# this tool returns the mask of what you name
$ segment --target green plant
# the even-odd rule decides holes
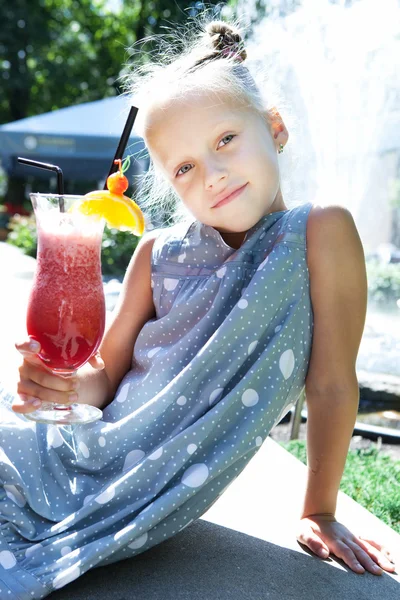
[[[105,227],[102,244],[102,273],[105,275],[123,276],[140,238],[137,237],[128,232],[119,231],[115,229],[111,229]]]
[[[101,254],[102,262],[102,271],[103,275],[112,275],[118,277],[122,277],[136,248],[139,238],[130,233],[116,230],[105,227],[102,242],[102,250]],[[10,219],[9,226],[10,232],[7,239],[7,242],[22,249],[24,253],[30,256],[36,257],[37,247],[37,240],[35,219],[33,213],[30,217],[23,217],[17,214]]]
[[[3,168],[0,165],[0,200],[1,202],[4,198],[6,192],[7,184],[7,175]],[[1,205],[0,208],[1,210]]]
[[[395,302],[400,298],[400,263],[394,263],[382,264],[372,258],[366,264],[368,284],[368,290],[369,296],[374,302],[382,304],[382,303]]]
[[[372,445],[370,448],[349,450],[340,486],[340,490],[364,507],[400,534],[400,505],[398,500],[400,485],[400,461],[392,458],[378,449],[376,445]],[[306,440],[292,440],[292,441],[280,444],[303,463],[307,465]]]
[[[28,217],[24,216],[16,215],[10,218],[8,225],[10,232],[7,238],[7,242],[22,249],[24,253],[32,257],[36,257],[37,242],[36,227],[36,222],[33,214]]]

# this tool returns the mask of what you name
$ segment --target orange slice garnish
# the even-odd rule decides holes
[[[142,236],[144,231],[145,225],[143,214],[140,208],[133,200],[122,194],[115,194],[106,190],[96,190],[84,195],[82,200],[74,205],[73,210],[77,210],[86,215],[93,215],[105,219],[109,227],[124,231],[130,231],[137,236]]]

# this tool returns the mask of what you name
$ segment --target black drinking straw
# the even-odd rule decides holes
[[[107,191],[107,178],[112,174],[118,170],[118,165],[116,165],[114,161],[122,158],[126,148],[127,143],[129,139],[131,132],[138,111],[138,107],[132,106],[131,108],[126,122],[113,160],[103,189]]]
[[[59,166],[54,165],[20,157],[17,158],[19,163],[43,169],[52,171],[57,173],[57,186],[59,198],[59,206],[60,212],[65,212],[64,200],[63,195],[64,195],[64,191],[63,172]]]

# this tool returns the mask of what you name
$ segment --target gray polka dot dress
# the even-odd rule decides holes
[[[306,225],[311,203],[266,215],[250,230],[237,251],[226,244],[217,230],[195,220],[160,230],[152,250],[152,286],[157,317],[145,323],[135,343],[131,369],[121,382],[113,401],[104,409],[103,420],[84,426],[56,426],[34,423],[11,411],[12,396],[2,390],[0,409],[0,599],[41,599],[72,581],[90,569],[134,556],[175,535],[202,515],[232,483],[260,447],[274,425],[288,412],[303,390],[311,350],[313,319],[306,255]]]

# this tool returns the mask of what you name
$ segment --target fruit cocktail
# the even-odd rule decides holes
[[[36,193],[30,195],[36,218],[38,243],[36,272],[28,303],[27,320],[27,334],[40,343],[41,349],[38,355],[44,365],[56,374],[67,377],[75,374],[76,370],[85,364],[99,347],[105,329],[105,302],[102,279],[100,258],[104,219],[84,214],[75,208],[82,202],[83,196],[62,196],[64,212],[59,211],[60,195]],[[28,419],[40,422],[58,424],[89,423],[102,417],[102,411],[94,406],[77,403],[69,405],[58,405],[51,403],[43,403],[40,409],[26,415]]]

